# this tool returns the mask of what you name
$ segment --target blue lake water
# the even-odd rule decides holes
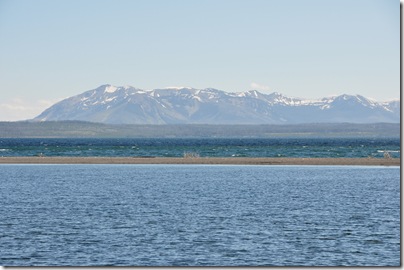
[[[108,265],[137,266],[326,266],[400,266],[400,167],[302,166],[155,165],[0,165],[0,265],[13,266],[51,266],[55,265],[74,266],[104,266]]]
[[[348,157],[383,158],[386,149],[392,157],[400,157],[400,138],[260,138],[149,138],[145,139],[135,138],[105,139],[53,139],[49,138],[23,139],[8,139],[0,138],[0,156],[35,156],[39,155],[50,156],[114,156],[118,157],[139,156],[170,157],[182,157],[186,151],[196,153],[203,157]]]

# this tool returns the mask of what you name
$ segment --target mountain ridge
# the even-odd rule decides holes
[[[368,123],[379,122],[396,123],[400,122],[400,101],[379,102],[368,99],[360,95],[344,95],[323,98],[315,100],[289,97],[277,92],[266,94],[253,90],[242,92],[227,92],[213,88],[198,89],[190,87],[171,87],[145,90],[129,86],[115,86],[106,84],[99,87],[65,99],[55,104],[36,117],[31,121],[53,121],[74,120],[96,122],[112,124],[284,124],[349,122],[356,123]]]

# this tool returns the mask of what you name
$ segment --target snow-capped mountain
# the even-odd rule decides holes
[[[87,91],[79,95],[68,98],[55,104],[32,120],[37,121],[77,120],[115,124],[276,124],[352,122],[350,123],[400,122],[400,101],[384,102],[376,102],[359,95],[344,95],[314,100],[310,100],[287,97],[279,93],[264,94],[254,90],[243,92],[231,93],[211,88],[199,89],[184,87],[171,87],[146,91],[129,86],[119,87],[108,85],[103,85],[95,89]]]

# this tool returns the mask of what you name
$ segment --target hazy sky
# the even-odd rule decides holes
[[[400,94],[400,2],[396,0],[240,0],[109,0],[0,0],[0,120],[15,120],[32,118],[56,101],[97,87],[102,84],[129,85],[144,89],[162,88],[169,86],[211,87],[231,92],[244,91],[254,89],[267,93],[276,91],[292,97],[317,98],[341,94],[360,94],[380,101],[398,99]]]

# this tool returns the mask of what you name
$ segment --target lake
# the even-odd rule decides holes
[[[400,167],[310,166],[165,165],[0,165],[0,244],[0,265],[11,266],[253,266],[400,266]]]
[[[24,138],[0,138],[0,156],[58,156],[81,157],[85,156],[136,157],[150,156],[155,157],[181,157],[186,153],[195,153],[202,157],[283,157],[336,158],[340,157],[353,158],[384,158],[384,151],[388,151],[393,158],[400,158],[400,138],[310,138],[287,137],[283,138],[75,138],[34,138],[30,139]]]

